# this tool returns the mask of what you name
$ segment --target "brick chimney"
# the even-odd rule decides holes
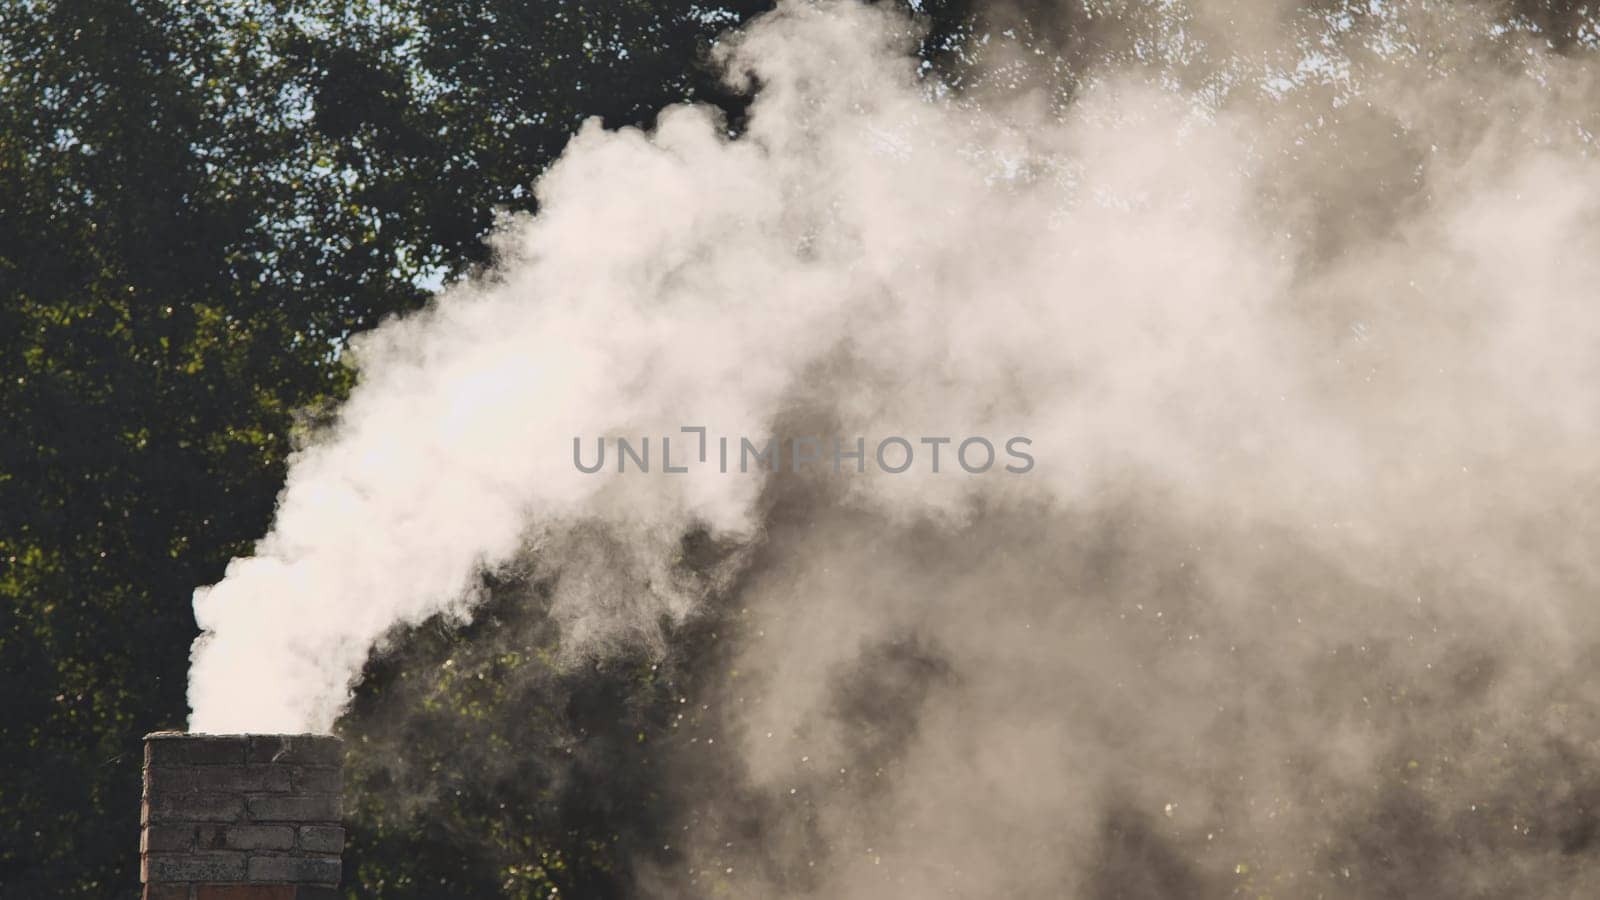
[[[342,741],[327,735],[196,735],[160,731],[145,737],[141,853],[144,900],[336,900],[344,835],[341,823]]]

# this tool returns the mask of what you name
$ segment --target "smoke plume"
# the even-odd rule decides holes
[[[1411,2],[1351,5],[1258,2],[1084,4],[1081,11],[993,9],[994,40],[970,48],[958,73],[934,74],[915,60],[916,23],[880,6],[789,2],[721,43],[718,61],[755,99],[742,133],[698,105],[667,109],[652,132],[587,125],[537,187],[541,212],[501,230],[496,268],[354,342],[360,380],[335,423],[294,457],[272,532],[217,585],[197,592],[191,728],[201,731],[329,730],[370,654],[398,625],[473,615],[486,571],[548,575],[548,614],[569,670],[626,653],[669,660],[672,629],[708,614],[727,617],[727,640],[682,725],[719,764],[662,773],[678,790],[671,853],[638,855],[632,876],[641,895],[773,897],[1578,896],[1600,834],[1597,519],[1600,357],[1600,178],[1594,29],[1557,49],[1531,20],[1492,6]],[[796,472],[719,472],[716,438],[777,440],[781,462],[816,437],[820,462]],[[651,471],[617,472],[616,440],[650,438]],[[971,436],[997,447],[997,465],[972,475],[953,454]],[[872,455],[892,435],[913,444],[915,465],[892,475]],[[834,471],[832,440],[860,438],[867,458]],[[1032,469],[1006,471],[1005,442],[1026,436]],[[923,437],[951,437],[935,473]],[[703,464],[688,427],[706,427],[712,450]]]

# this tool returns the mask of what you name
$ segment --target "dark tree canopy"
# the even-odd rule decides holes
[[[356,4],[11,3],[0,34],[0,418],[0,765],[0,895],[102,895],[135,885],[139,738],[146,730],[182,725],[187,647],[195,632],[187,597],[267,527],[297,410],[338,396],[349,375],[336,359],[342,337],[421,301],[420,278],[478,259],[494,206],[527,207],[525,187],[561,148],[561,135],[586,113],[632,122],[663,101],[694,93],[699,46],[714,29],[689,27],[685,11],[633,5],[633,22],[589,23],[572,10],[501,4],[465,16],[451,4],[396,11]],[[626,67],[581,53],[584,35],[614,24],[619,40],[659,44]],[[539,20],[566,16],[567,28],[542,33]],[[435,30],[437,42],[422,43],[415,21]],[[448,86],[456,79],[481,79],[469,92]]]
[[[531,185],[583,119],[600,115],[609,126],[647,125],[662,106],[687,99],[718,103],[736,120],[741,102],[705,63],[716,35],[764,9],[768,3],[380,2],[9,0],[0,12],[0,772],[0,897],[111,896],[136,886],[140,736],[184,723],[188,647],[196,633],[189,596],[266,531],[295,434],[343,394],[352,376],[338,357],[346,336],[423,303],[428,288],[484,262],[495,210],[532,210]],[[358,821],[350,872],[361,896],[439,896],[404,873],[424,837],[362,831]],[[579,832],[514,836],[502,848],[524,847],[534,868],[544,848],[562,847],[562,862],[526,883],[606,885],[604,841]],[[375,693],[397,669],[380,666],[368,675]],[[515,826],[536,829],[561,824],[548,817]],[[458,827],[480,843],[482,821]],[[608,827],[598,813],[584,813],[598,834]]]

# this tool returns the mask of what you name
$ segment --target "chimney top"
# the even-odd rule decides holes
[[[166,731],[145,736],[141,853],[145,900],[331,900],[337,896],[344,836],[342,825],[342,741],[331,735],[301,734],[211,735]]]

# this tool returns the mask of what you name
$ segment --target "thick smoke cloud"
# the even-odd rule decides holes
[[[195,601],[201,627],[189,689],[195,730],[326,730],[339,715],[368,653],[400,624],[472,614],[482,571],[548,575],[547,614],[571,671],[625,653],[673,661],[672,629],[701,617],[723,620],[722,678],[701,679],[682,729],[705,753],[668,755],[661,777],[675,792],[670,853],[641,847],[632,876],[641,895],[772,897],[1575,896],[1592,871],[1597,819],[1596,538],[1600,170],[1594,159],[1596,64],[1583,42],[1560,53],[1489,6],[1111,3],[1063,23],[1035,10],[994,11],[1013,36],[970,55],[960,91],[917,68],[912,24],[878,7],[789,3],[723,44],[721,62],[758,93],[738,138],[704,108],[669,109],[651,134],[586,127],[538,187],[542,213],[503,230],[498,270],[358,342],[361,381],[333,427],[295,459],[272,534]],[[1037,465],[1028,473],[940,471],[750,474],[577,472],[572,438],[691,439],[683,425],[754,439],[1028,435]],[[714,543],[716,553],[685,553],[686,533]]]

